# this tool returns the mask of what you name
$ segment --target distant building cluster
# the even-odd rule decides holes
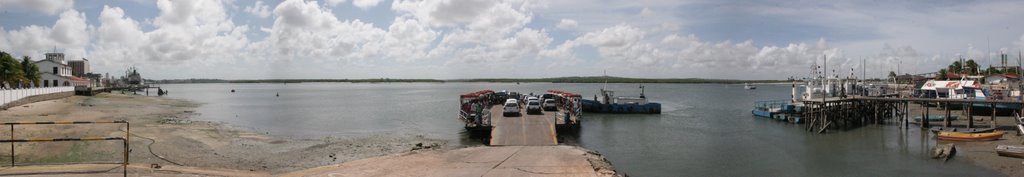
[[[85,58],[79,60],[65,61],[65,53],[54,51],[46,54],[43,60],[32,62],[38,67],[40,75],[40,87],[54,87],[73,86],[77,88],[104,87],[125,87],[133,85],[145,85],[145,81],[135,67],[128,68],[124,75],[118,78],[112,76],[108,73],[106,74],[92,73],[89,60]]]
[[[62,53],[53,52],[45,54],[45,59],[34,62],[40,71],[42,84],[43,87],[71,86],[80,87],[92,87],[91,83],[89,79],[82,78],[74,75],[73,71],[81,71],[88,72],[88,60],[84,59],[70,62],[65,62],[65,55]],[[73,63],[75,65],[69,65],[69,63]]]

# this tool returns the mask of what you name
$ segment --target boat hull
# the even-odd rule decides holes
[[[996,151],[999,156],[1010,157],[1020,158],[1024,158],[1024,146],[999,145],[998,145],[996,149]]]
[[[946,117],[947,116],[935,115],[929,115],[927,119],[929,122],[944,121]],[[949,118],[950,121],[956,120],[960,117],[956,115],[951,115]],[[921,120],[921,116],[917,116],[913,118],[915,121],[920,122]]]
[[[752,110],[751,113],[755,116],[766,118],[772,118],[773,114],[773,113],[768,111]]]
[[[948,128],[938,127],[934,127],[929,130],[933,133],[946,132],[952,132],[971,133],[983,133],[994,132],[995,128]]]
[[[980,133],[972,133],[950,132],[942,131],[938,133],[938,140],[959,141],[990,141],[999,139],[1005,134],[1002,132]]]
[[[995,104],[995,112],[997,116],[1009,116],[1013,115],[1013,113],[1022,109],[1022,105],[1012,104]],[[976,103],[972,105],[971,112],[972,115],[977,115],[988,116],[992,114],[992,104],[984,104]]]

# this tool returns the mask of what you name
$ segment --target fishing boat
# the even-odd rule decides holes
[[[766,101],[756,101],[754,107],[751,111],[752,115],[759,117],[773,119],[781,121],[785,121],[793,123],[801,123],[801,117],[802,105],[798,103],[797,104],[791,103],[787,100],[770,100]]]
[[[983,97],[980,99],[985,99],[979,82],[974,80],[980,78],[977,76],[964,76],[957,80],[929,80],[922,85],[917,93],[917,97],[921,98],[944,99],[967,99],[971,98],[978,99],[978,97]],[[960,103],[949,103],[949,105],[941,105],[944,106],[955,109],[960,109],[964,106]]]
[[[614,95],[614,91],[605,89],[600,89],[601,97],[595,96],[594,100],[581,100],[583,112],[602,113],[627,113],[650,114],[661,114],[661,103],[649,102],[644,92],[644,86],[640,86],[641,92],[639,97],[623,97],[621,96],[617,97]]]
[[[782,114],[789,112],[794,107],[788,101],[784,100],[771,100],[767,101],[759,101],[755,102],[754,109],[750,112],[755,116],[767,118],[774,118],[775,115]]]
[[[757,87],[748,83],[745,83],[744,86],[744,88],[749,90],[756,89]]]
[[[952,132],[971,133],[983,133],[992,132],[996,129],[994,128],[955,128],[934,127],[930,128],[930,131],[934,133],[945,132]]]
[[[999,156],[1010,157],[1020,158],[1024,158],[1024,146],[1003,145],[999,145],[996,147],[996,151]]]
[[[931,122],[936,121],[944,121],[946,117],[947,116],[939,115],[930,115],[927,117],[927,121]],[[957,120],[959,116],[957,115],[951,115],[950,117],[949,115],[949,120]],[[920,122],[921,122],[922,116],[915,116],[914,119],[915,121]]]
[[[1004,134],[1004,132],[977,133],[972,133],[952,132],[942,131],[938,133],[938,140],[963,141],[988,141],[1000,139]]]
[[[990,115],[995,112],[997,116],[1007,116],[1017,112],[1023,108],[1024,108],[1024,105],[1018,104],[1013,104],[997,103],[993,104],[987,103],[972,103],[971,114],[974,115]],[[977,100],[987,100],[992,99],[991,92],[987,90],[983,90],[978,92],[977,96],[974,98]]]

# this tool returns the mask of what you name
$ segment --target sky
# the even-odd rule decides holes
[[[909,1],[860,1],[756,0],[752,1],[686,0],[671,1],[657,0],[330,0],[323,1],[277,0],[112,0],[0,0],[0,49],[17,57],[28,56],[37,60],[55,49],[66,54],[69,59],[89,59],[93,72],[118,76],[131,66],[137,67],[143,76],[150,79],[214,78],[221,79],[347,79],[380,78],[454,79],[473,78],[530,78],[609,75],[627,77],[660,78],[777,79],[810,77],[812,65],[825,64],[840,75],[883,77],[890,71],[912,74],[934,72],[961,57],[976,60],[981,66],[1000,65],[997,54],[1008,53],[1013,66],[1024,43],[1024,3],[1012,0],[974,1],[947,0]]]

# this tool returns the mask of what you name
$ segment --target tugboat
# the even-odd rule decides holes
[[[644,93],[644,86],[640,85],[641,92],[639,97],[614,97],[614,91],[605,89],[600,89],[601,95],[599,98],[596,94],[594,100],[582,100],[582,107],[584,112],[601,113],[612,113],[635,114],[661,114],[661,104],[648,101]]]

